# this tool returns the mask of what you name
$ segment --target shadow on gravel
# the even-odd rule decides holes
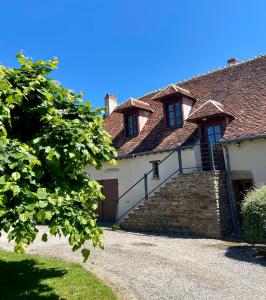
[[[184,239],[203,239],[207,238],[203,236],[199,236],[192,233],[184,233],[166,232],[154,232],[150,231],[132,230],[128,230],[124,231],[123,229],[119,231],[122,233],[124,232],[126,233],[130,233],[135,235],[146,236],[152,236],[163,237],[173,239],[179,238]]]
[[[229,258],[254,264],[258,264],[264,266],[266,266],[266,246],[258,247],[243,245],[244,246],[238,245],[240,246],[231,246],[226,249],[226,251],[225,256]]]
[[[40,299],[58,300],[59,296],[54,293],[52,288],[41,281],[48,279],[58,277],[62,277],[65,273],[65,271],[60,269],[52,268],[43,268],[42,264],[38,263],[31,259],[27,259],[19,261],[10,261],[0,260],[0,299],[9,300],[14,299],[18,300],[27,299],[42,300]]]

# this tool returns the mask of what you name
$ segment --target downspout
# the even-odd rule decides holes
[[[226,168],[226,181],[227,185],[229,202],[231,219],[232,221],[233,232],[236,233],[240,232],[239,221],[236,206],[235,198],[233,192],[232,182],[231,173],[230,163],[229,154],[227,146],[223,143],[222,144],[224,151],[225,149]]]

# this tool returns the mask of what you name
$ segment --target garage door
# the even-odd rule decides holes
[[[102,192],[105,197],[104,201],[100,201],[98,207],[97,211],[98,215],[98,221],[105,222],[115,222],[116,216],[117,203],[118,195],[118,180],[116,179],[110,179],[108,180],[104,180],[98,181],[102,186]]]

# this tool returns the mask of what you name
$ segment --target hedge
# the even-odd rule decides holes
[[[251,190],[246,196],[243,203],[242,210],[244,226],[246,240],[251,243],[266,244],[266,185],[265,185],[258,188]]]

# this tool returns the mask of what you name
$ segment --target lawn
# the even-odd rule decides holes
[[[81,266],[71,263],[67,263],[60,260],[43,258],[0,251],[0,299],[6,300],[15,299],[32,299],[36,300],[43,299],[64,299],[68,300],[107,299],[117,299],[112,290],[91,273],[84,270]]]

